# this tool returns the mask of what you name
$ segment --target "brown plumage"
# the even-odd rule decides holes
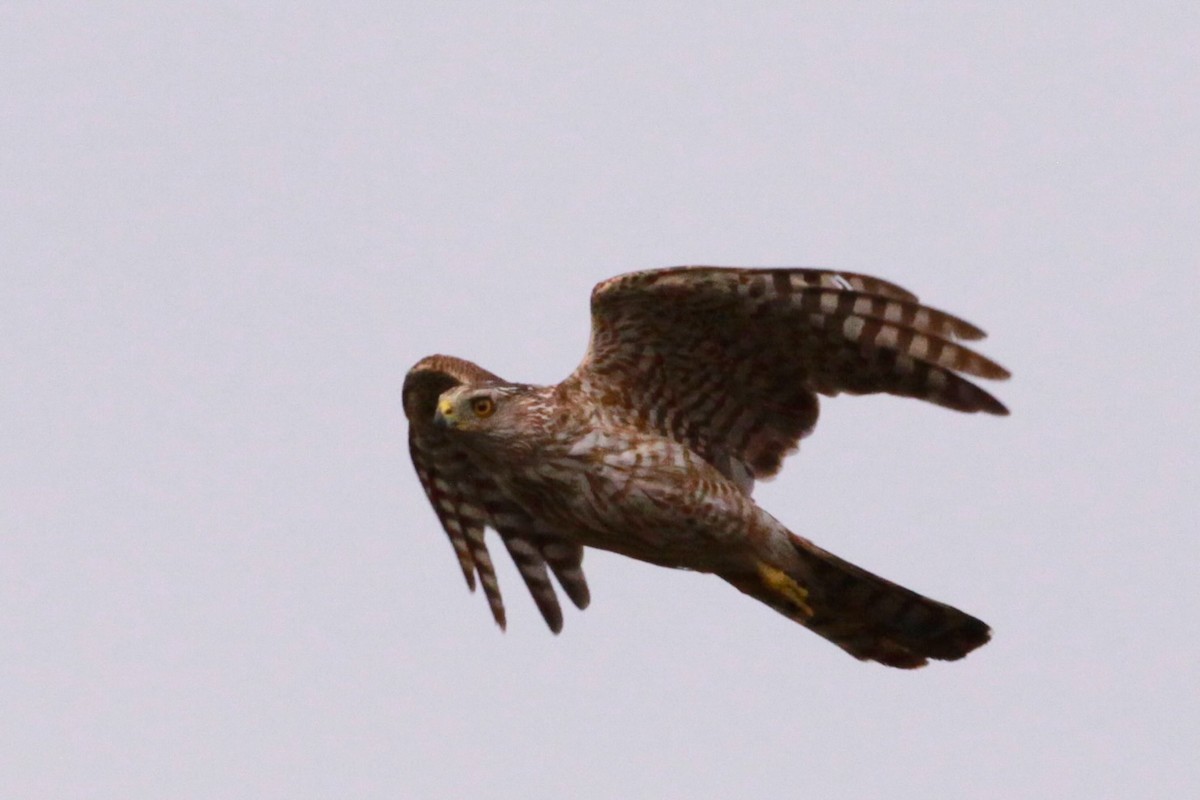
[[[463,359],[438,355],[422,359],[406,375],[403,392],[413,464],[473,590],[477,576],[499,626],[505,627],[505,611],[483,533],[489,526],[500,535],[549,627],[558,633],[563,618],[550,573],[580,609],[590,600],[581,565],[584,546],[602,548],[660,565],[710,572],[858,657],[902,668],[920,667],[929,659],[956,660],[987,641],[991,632],[980,620],[859,569],[790,532],[751,500],[754,479],[772,476],[818,420],[818,395],[885,393],[920,398],[958,411],[1008,414],[1003,404],[968,378],[1006,379],[1004,368],[958,342],[983,338],[982,330],[951,315],[923,306],[907,289],[867,276],[814,269],[748,269],[693,267],[631,273],[600,283],[592,293],[592,338],[587,356],[573,374],[555,387],[512,384]]]

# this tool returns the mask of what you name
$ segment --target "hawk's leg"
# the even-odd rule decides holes
[[[764,586],[778,596],[789,605],[798,611],[801,616],[807,619],[812,617],[814,613],[808,602],[809,592],[794,579],[781,570],[759,560],[757,564],[757,570]]]

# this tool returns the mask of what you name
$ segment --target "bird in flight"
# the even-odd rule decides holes
[[[969,378],[1005,379],[1007,370],[959,342],[984,338],[979,327],[920,303],[912,292],[875,277],[829,270],[679,267],[630,273],[599,283],[591,295],[591,344],[580,366],[557,386],[511,383],[464,359],[442,355],[424,357],[406,375],[402,394],[414,467],[473,591],[478,578],[498,626],[506,626],[505,610],[484,535],[486,527],[498,533],[547,624],[557,634],[564,620],[550,573],[577,608],[587,607],[590,593],[581,567],[585,547],[600,548],[654,564],[711,573],[859,658],[899,668],[921,667],[930,659],[957,660],[989,640],[990,630],[983,621],[850,564],[792,532],[751,499],[755,480],[773,476],[817,422],[820,395],[885,393],[922,399],[956,411],[1006,415],[1008,409]]]

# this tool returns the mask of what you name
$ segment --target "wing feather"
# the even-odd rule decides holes
[[[956,316],[921,304],[913,293],[898,285],[865,275],[819,269],[747,269],[712,267],[679,267],[626,274],[600,283],[592,294],[592,335],[588,354],[571,378],[595,395],[600,402],[689,445],[749,492],[755,478],[769,477],[779,470],[783,459],[815,425],[820,411],[817,395],[888,393],[923,399],[958,411],[1006,414],[1007,410],[995,397],[963,376],[1002,380],[1010,375],[1001,365],[960,343],[985,338],[982,329]]]
[[[547,625],[557,634],[563,625],[562,612],[548,571],[552,571],[572,601],[580,608],[587,606],[588,590],[581,566],[583,548],[548,529],[509,500],[495,483],[446,433],[433,425],[434,411],[439,394],[458,384],[486,385],[504,383],[499,377],[467,361],[447,356],[431,356],[416,364],[406,376],[402,397],[409,424],[410,455],[422,486],[452,546],[469,588],[474,591],[478,579],[498,627],[506,628],[506,614],[496,573],[485,539],[485,527],[497,530]]]

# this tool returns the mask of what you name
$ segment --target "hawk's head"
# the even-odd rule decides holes
[[[546,420],[553,406],[552,388],[511,383],[465,360],[446,355],[434,355],[421,360],[406,375],[402,395],[405,412],[411,422],[410,435],[424,437],[430,442],[450,440],[479,455],[512,459],[538,450],[537,435],[547,429]]]
[[[440,427],[465,432],[499,433],[518,426],[523,410],[520,400],[523,387],[516,385],[500,385],[480,386],[460,385],[443,392],[438,398],[434,414],[434,424]]]

